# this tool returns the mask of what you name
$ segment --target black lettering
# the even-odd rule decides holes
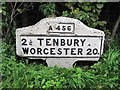
[[[36,39],[39,40],[40,44],[41,47],[42,45],[42,41],[45,39],[41,38]]]
[[[61,48],[58,48],[58,50],[57,54],[60,55],[62,54]]]
[[[82,44],[83,47],[84,45],[84,41],[85,43],[86,39],[80,39],[80,40]]]
[[[61,39],[61,46],[65,46],[65,40],[63,39]]]
[[[79,46],[79,43],[78,45],[79,41],[78,39],[74,39],[74,46],[77,46],[75,45]]]
[[[44,54],[48,54],[48,49],[46,48],[43,50]]]
[[[46,46],[51,46],[50,41],[52,39],[46,39]]]
[[[28,54],[29,48],[22,48],[24,54]]]
[[[51,25],[49,28],[49,30],[53,30]]]
[[[36,50],[33,48],[31,48],[30,51],[31,54],[35,54]]]
[[[22,45],[27,45],[26,42],[28,41],[24,38],[20,41],[22,41]]]
[[[72,45],[72,39],[67,39],[67,45],[70,46]]]
[[[76,55],[76,53],[75,52],[76,48],[71,48],[71,55]]]
[[[98,54],[98,49],[96,48],[93,49],[93,53],[94,55]]]
[[[92,49],[88,48],[87,50],[87,52],[88,50],[87,55],[92,55]]]
[[[60,30],[60,26],[59,26],[55,29]]]
[[[42,48],[37,48],[37,54],[43,55],[42,54]]]
[[[62,26],[62,30],[65,31],[66,30],[65,26]]]
[[[29,43],[29,45],[32,45],[32,40],[30,40]]]
[[[82,48],[78,48],[78,54],[76,55],[83,55],[83,52],[82,54],[83,50]]]
[[[50,48],[50,53],[51,55],[55,55],[54,50],[56,49],[54,48]]]
[[[64,48],[65,52],[65,56],[66,55],[68,54],[68,50],[71,50],[68,48]]]
[[[53,46],[58,46],[59,44],[58,39],[53,39]]]
[[[71,26],[68,26],[67,29],[69,31],[71,31]]]

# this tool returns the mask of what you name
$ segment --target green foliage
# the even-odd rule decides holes
[[[2,24],[0,24],[2,28],[2,29],[6,30],[8,26],[8,20],[7,16],[8,16],[7,8],[5,3],[2,3],[2,6],[0,10],[0,14],[2,15],[2,22],[0,22]],[[3,33],[5,32],[4,30]]]
[[[112,90],[119,90],[120,88],[119,81],[120,81],[119,77],[119,73],[120,53],[120,47],[114,47],[119,45],[119,38],[117,42],[118,44],[114,43],[109,48],[104,54],[99,62],[92,66],[91,66],[89,70],[85,70],[80,68],[70,68],[70,69],[55,67],[46,67],[42,65],[36,64],[30,64],[29,65],[27,61],[20,60],[19,63],[15,55],[15,44],[12,43],[12,45],[8,42],[13,41],[15,41],[15,35],[16,25],[14,21],[12,17],[11,21],[12,19],[13,21],[10,23],[11,10],[10,12],[7,3],[3,3],[2,8],[2,12],[0,8],[0,12],[3,16],[2,23],[3,38],[4,38],[1,48],[2,48],[2,63],[0,63],[0,66],[2,66],[1,70],[2,82],[2,88],[41,88],[54,90],[53,89],[63,88],[67,89],[67,88],[71,89],[88,90],[107,90],[105,89]],[[68,17],[72,17],[80,20],[90,27],[98,28],[98,27],[105,31],[110,35],[109,31],[108,30],[107,31],[105,26],[106,22],[102,21],[99,21],[99,15],[104,4],[102,3],[88,3],[90,2],[84,3],[73,2],[71,3],[63,3],[68,9],[69,10],[64,10],[62,11],[62,15]],[[48,17],[55,16],[56,11],[55,6],[56,8],[56,3],[46,3],[42,4],[42,2],[39,7],[39,9],[43,12],[44,16]],[[16,12],[21,13],[23,12],[23,8],[16,8]]]
[[[42,11],[44,16],[48,17],[52,17],[55,16],[55,3],[44,3],[46,4],[42,4],[38,7],[40,8],[38,9]]]
[[[46,3],[40,4],[39,8],[40,10],[41,11],[42,11],[44,16],[49,17],[58,16],[57,13],[62,13],[62,16],[68,17],[75,18],[82,21],[83,22],[88,26],[94,28],[98,28],[104,30],[106,30],[106,22],[104,21],[99,21],[99,16],[102,9],[104,5],[104,3],[98,2],[92,2],[94,3],[88,2],[82,2],[84,3],[80,2],[79,3],[77,2],[70,2],[66,3],[62,3],[62,5],[65,7],[67,7],[67,9],[62,11],[63,12],[58,12],[56,8],[57,8],[57,7],[56,3]]]
[[[53,90],[54,89],[67,88],[71,89],[90,90],[105,90],[103,89],[115,90],[120,89],[119,82],[119,71],[118,67],[120,60],[120,50],[117,49],[117,47],[110,47],[108,51],[105,52],[105,53],[99,62],[92,66],[91,69],[87,70],[81,69],[80,67],[78,68],[70,68],[68,69],[56,67],[46,67],[42,65],[36,64],[30,64],[23,62],[17,62],[15,57],[13,47],[5,43],[3,43],[2,46],[2,62],[0,65],[2,65],[2,77],[3,79],[2,84],[2,88],[45,88]],[[11,55],[7,55],[8,50],[11,52],[13,52],[9,54]]]
[[[10,14],[13,12],[9,10],[11,9],[7,7],[9,7],[9,4],[6,2],[2,2],[1,14],[2,16],[2,24],[0,24],[2,28],[2,36],[4,41],[8,43],[13,43],[15,40],[15,33],[16,25],[14,20],[13,22],[13,18],[12,15],[14,14]]]
[[[108,51],[104,54],[101,60],[102,61],[97,63],[90,68],[94,69],[92,71],[97,77],[97,79],[102,79],[99,83],[100,86],[101,84],[101,88],[106,89],[112,89],[110,90],[114,89],[115,90],[120,89],[119,82],[119,70],[120,56],[120,50],[116,47],[109,47]]]
[[[15,37],[16,25],[16,21],[15,20],[17,15],[18,15],[30,9],[27,9],[32,7],[32,3],[28,3],[30,5],[26,5],[28,4],[26,3],[20,2],[22,3],[14,2],[2,2],[1,5],[2,3],[2,8],[0,10],[0,14],[2,14],[2,23],[0,24],[2,28],[2,37],[4,41],[11,44],[15,43]]]
[[[104,4],[105,3],[94,3],[96,2],[92,3],[90,2],[76,3],[70,3],[72,2],[64,4],[71,10],[69,11],[63,11],[63,16],[75,18],[82,21],[83,22],[90,27],[97,28],[104,30],[107,28],[105,28],[106,22],[104,21],[99,21],[99,16],[102,8]]]

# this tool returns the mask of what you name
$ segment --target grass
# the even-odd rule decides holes
[[[66,69],[67,68],[51,67],[47,67],[41,64],[35,64],[26,62],[22,60],[19,63],[16,59],[14,51],[14,46],[9,45],[5,43],[2,46],[2,63],[0,64],[2,67],[2,87],[0,88],[45,88],[49,89],[64,88],[70,88],[84,90],[107,90],[105,89],[112,90],[118,90],[120,89],[119,80],[119,69],[120,55],[120,51],[117,46],[111,45],[108,50],[106,50],[101,59],[99,62],[89,67],[90,69],[85,70],[84,68],[77,67]]]

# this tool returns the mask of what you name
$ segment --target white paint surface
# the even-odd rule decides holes
[[[75,57],[73,58],[78,57],[86,58],[90,57],[93,58],[100,57],[101,53],[102,37],[89,37],[85,36],[87,37],[81,36],[83,37],[76,36],[78,37],[70,36],[66,37],[62,36],[58,37],[59,36],[39,36],[33,35],[35,36],[21,36],[21,42],[22,46],[21,50],[22,52],[22,56],[33,57],[31,56],[42,57],[68,57],[66,58]]]
[[[85,25],[80,21],[76,19],[64,17],[59,17],[55,18],[47,18],[43,19],[36,24],[32,26],[20,28],[19,27],[16,31],[16,54],[22,57],[35,58],[39,59],[38,58],[46,60],[46,61],[48,65],[49,66],[59,65],[58,66],[69,68],[67,67],[72,67],[72,66],[74,62],[79,60],[86,61],[98,61],[103,52],[104,38],[105,35],[104,32],[96,29],[90,28]],[[72,40],[72,44],[67,45],[67,40]],[[26,48],[27,48],[28,52],[29,53],[26,53],[22,50]],[[52,42],[55,40],[58,40],[58,45]],[[61,42],[64,42],[60,40],[64,40],[65,41],[65,45],[63,44],[62,46]],[[80,49],[81,47],[82,51],[80,53]],[[44,40],[39,40],[37,39],[42,39]],[[79,49],[79,53],[78,55],[78,51]],[[67,50],[65,49],[68,48]],[[62,52],[61,54],[59,53]],[[46,48],[48,49],[45,49]],[[54,49],[51,49],[52,48]]]

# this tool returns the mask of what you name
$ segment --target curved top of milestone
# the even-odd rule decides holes
[[[16,33],[21,34],[39,34],[37,33],[44,34],[54,34],[54,31],[57,27],[56,28],[57,24],[66,24],[68,26],[70,24],[71,24],[70,27],[73,23],[73,27],[72,28],[74,29],[73,33],[66,33],[65,34],[84,35],[88,35],[92,36],[90,35],[95,36],[93,35],[98,36],[105,36],[104,32],[100,30],[92,28],[89,27],[84,24],[80,21],[79,20],[67,17],[53,17],[55,18],[51,17],[53,18],[45,18],[41,20],[37,23],[34,25],[26,27],[20,28],[19,27],[16,31]],[[50,28],[50,26],[52,26],[52,30],[53,32],[48,33]],[[61,34],[62,36],[64,33]],[[55,35],[57,34],[56,32]],[[58,33],[60,34],[59,32]]]

